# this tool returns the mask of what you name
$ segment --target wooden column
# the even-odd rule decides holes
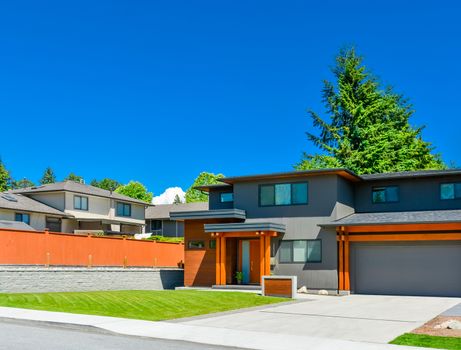
[[[260,234],[260,283],[262,283],[262,277],[265,273],[265,234],[266,233],[262,232]]]
[[[220,279],[221,285],[225,285],[227,284],[226,277],[226,238],[222,235],[220,239],[221,240],[220,259]]]
[[[215,281],[216,285],[220,285],[221,283],[220,275],[221,267],[220,263],[221,263],[220,259],[221,243],[221,239],[219,235],[216,235],[216,248],[215,252],[216,256],[216,273],[216,279]]]
[[[266,235],[265,238],[265,270],[264,275],[269,276],[271,273],[270,268],[270,264],[271,256],[270,258],[271,239],[271,235]]]
[[[347,232],[344,238],[345,238],[344,245],[344,290],[349,291],[350,291],[350,271],[349,273],[350,265],[350,249],[349,236]]]
[[[344,290],[344,245],[342,232],[338,231],[337,239],[338,241],[338,289],[340,290]]]

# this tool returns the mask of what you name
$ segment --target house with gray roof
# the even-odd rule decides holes
[[[28,199],[32,203],[37,203],[43,207],[62,215],[58,217],[49,215],[50,220],[47,221],[46,227],[53,231],[73,233],[98,232],[103,232],[107,234],[133,234],[142,233],[145,225],[145,210],[151,204],[116,193],[88,185],[72,181],[64,181],[44,185],[25,188],[12,191],[13,195]]]
[[[358,175],[347,169],[320,169],[314,170],[242,176],[222,178],[219,185],[202,186],[198,188],[209,193],[209,209],[170,210],[169,217],[184,225],[185,247],[185,286],[213,286],[219,288],[237,283],[236,272],[242,272],[244,284],[259,285],[264,275],[297,275],[298,287],[305,286],[312,291],[326,290],[336,294],[358,293],[402,295],[461,296],[461,275],[458,270],[461,263],[461,169],[418,171],[363,175]]]

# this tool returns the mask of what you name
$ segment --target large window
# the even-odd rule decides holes
[[[442,200],[455,199],[461,199],[461,183],[446,183],[440,185],[440,197]]]
[[[30,223],[30,215],[26,213],[15,213],[15,221],[22,222],[23,222],[29,225]]]
[[[201,240],[196,240],[192,241],[188,241],[188,248],[191,249],[204,249],[205,247],[205,242]]]
[[[87,211],[88,209],[88,197],[81,196],[75,195],[74,198],[74,209]]]
[[[399,200],[399,190],[398,186],[388,186],[384,187],[373,187],[372,192],[372,202],[375,203],[381,203],[398,202]]]
[[[162,220],[151,220],[151,230],[152,232],[157,231],[161,231],[162,229]]]
[[[317,263],[322,261],[322,247],[321,240],[283,240],[280,242],[279,255],[279,263],[303,263],[310,262],[312,263],[317,262]]]
[[[119,216],[130,217],[131,215],[131,204],[128,203],[118,202],[116,204],[116,215]]]
[[[259,202],[260,206],[276,206],[291,205],[308,204],[308,184],[305,182],[299,183],[291,183],[260,185]]]
[[[228,192],[224,193],[220,193],[220,202],[223,203],[229,202],[233,202],[233,193],[231,192]]]

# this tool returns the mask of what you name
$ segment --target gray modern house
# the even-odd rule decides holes
[[[361,293],[415,295],[461,296],[461,275],[458,270],[461,265],[461,170],[404,172],[359,176],[346,169],[315,170],[222,178],[220,185],[203,186],[199,189],[209,192],[209,206],[208,210],[170,211],[170,218],[184,224],[185,240],[185,286],[204,286],[236,284],[235,272],[243,272],[243,283],[259,285],[262,275],[297,275],[298,285],[313,290],[323,289],[336,293]]]

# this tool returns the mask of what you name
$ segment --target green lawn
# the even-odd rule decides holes
[[[397,338],[390,342],[391,344],[413,346],[426,347],[430,348],[445,349],[461,350],[461,338],[449,337],[444,337],[424,335],[418,334],[405,333]]]
[[[203,291],[186,290],[182,291],[117,291],[83,292],[37,293],[22,293],[0,294],[0,306],[14,307],[41,310],[120,317],[157,321],[205,314],[276,303],[288,300],[283,298],[265,297],[252,293]]]

